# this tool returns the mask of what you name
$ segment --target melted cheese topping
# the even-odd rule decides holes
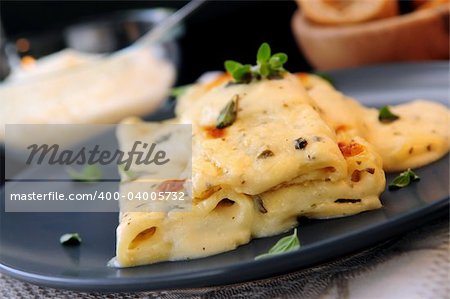
[[[199,97],[180,117],[180,122],[193,124],[193,173],[194,195],[199,197],[212,186],[228,186],[237,192],[254,195],[265,191],[277,185],[308,174],[319,173],[320,177],[335,181],[343,178],[346,172],[346,165],[335,139],[335,135],[312,107],[312,102],[294,76],[288,76],[284,79],[255,83],[250,85],[220,86]],[[224,129],[221,137],[211,136],[208,128],[214,126],[220,111],[236,94],[240,97],[238,117],[232,126]],[[304,150],[295,149],[295,143],[298,138],[306,139],[308,143]],[[334,168],[333,172],[324,171],[327,167]],[[271,157],[264,157],[264,152],[269,152]]]
[[[197,258],[232,250],[256,237],[271,236],[288,230],[297,225],[298,216],[314,218],[328,218],[346,216],[381,207],[379,196],[385,187],[385,177],[383,169],[394,170],[418,166],[436,160],[448,151],[448,109],[438,104],[421,101],[393,107],[393,112],[400,115],[400,119],[389,124],[379,123],[377,110],[366,108],[335,90],[331,85],[318,77],[304,74],[296,75],[289,74],[279,80],[267,80],[250,84],[229,84],[230,76],[224,75],[211,82],[194,86],[178,101],[176,122],[192,124],[193,134],[192,180],[193,192],[192,210],[185,212],[173,210],[167,213],[147,212],[122,212],[117,234],[117,260],[120,266],[134,266],[169,260]],[[215,128],[216,120],[221,110],[235,96],[239,97],[237,119],[232,125],[224,129]],[[133,140],[147,140],[150,133],[144,125],[118,130],[121,148],[130,149]],[[121,192],[139,192],[140,188],[122,184]],[[179,174],[187,165],[181,162],[170,170]],[[300,137],[307,143],[296,149],[295,141]],[[139,124],[137,119],[124,122]],[[147,178],[143,173],[141,179]]]
[[[382,207],[378,197],[386,185],[381,159],[369,143],[355,134],[335,132],[320,115],[320,110],[296,76],[288,75],[283,79],[258,82],[246,85],[229,85],[227,80],[196,86],[181,99],[177,108],[178,122],[191,123],[193,130],[193,156],[192,161],[193,201],[192,210],[188,212],[171,211],[167,214],[155,213],[122,213],[121,220],[118,230],[117,260],[121,266],[133,266],[161,261],[202,257],[230,250],[248,242],[254,237],[268,236],[284,232],[297,224],[297,217],[326,218],[344,216]],[[237,120],[230,126],[218,132],[212,128],[221,110],[235,95],[239,95],[239,107]],[[133,139],[146,140],[148,131],[139,128],[132,132],[119,131],[119,138],[123,149],[130,148]],[[295,148],[295,140],[302,138],[308,143],[302,148]],[[121,187],[122,193],[130,190],[126,184]],[[261,211],[260,203],[266,211]]]
[[[449,112],[447,108],[440,104],[422,100],[418,100],[413,102],[392,107],[390,110],[401,118],[391,123],[386,124],[378,122],[378,111],[374,109],[370,109],[366,110],[366,116],[364,122],[368,128],[366,135],[367,140],[373,144],[377,151],[383,158],[383,162],[384,168],[388,171],[401,171],[408,168],[415,168],[423,166],[439,159],[447,153],[449,148]]]
[[[378,120],[378,110],[373,108],[367,108],[350,98],[337,91],[327,82],[314,75],[302,74],[298,76],[319,108],[321,117],[337,132],[344,131],[364,137],[370,143],[381,156],[383,161],[383,166],[386,171],[400,171],[410,168],[415,168],[423,166],[439,159],[449,151],[449,118],[450,114],[448,108],[439,103],[422,100],[417,100],[409,103],[393,106],[389,109],[400,118],[390,123],[383,123]]]

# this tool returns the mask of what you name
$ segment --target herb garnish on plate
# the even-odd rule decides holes
[[[293,234],[282,238],[270,249],[267,253],[256,256],[255,259],[256,260],[269,257],[280,254],[296,250],[301,247],[300,246],[300,242],[297,236],[297,230],[295,227]]]
[[[77,233],[66,233],[68,234],[63,234],[60,238],[60,244],[65,245],[78,245],[80,244],[82,240],[79,234]]]
[[[407,169],[407,170],[403,172],[392,181],[389,185],[389,190],[396,190],[408,186],[411,182],[420,180],[420,177],[416,174],[410,169]]]
[[[75,181],[96,181],[101,179],[102,177],[102,173],[101,169],[97,166],[93,164],[87,164],[81,171],[77,171],[72,168],[67,168],[66,170],[71,179]]]

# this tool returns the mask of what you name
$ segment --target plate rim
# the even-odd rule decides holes
[[[359,244],[346,249],[341,247],[340,253],[327,259],[322,259],[320,263],[325,263],[338,257],[351,254],[397,236],[442,216],[449,216],[450,198],[446,197],[424,207],[411,210],[382,224],[374,224],[368,227],[337,237],[330,238],[303,247],[301,252],[291,252],[265,260],[247,261],[241,263],[204,270],[189,271],[175,274],[171,274],[154,277],[127,277],[85,278],[64,278],[32,273],[16,269],[0,262],[0,272],[29,283],[61,289],[92,292],[106,292],[151,291],[176,288],[180,289],[202,287],[211,287],[239,283],[271,277],[307,268],[319,263],[313,259],[299,267],[295,261],[303,260],[305,255],[316,252],[317,247],[332,246],[336,248],[335,244]],[[258,271],[252,270],[253,275],[247,274],[245,279],[233,278],[237,274],[242,274],[242,269],[248,266],[264,267],[265,271]],[[278,266],[272,271],[267,271],[266,265],[269,260],[283,265],[282,267]],[[369,235],[373,238],[368,242],[352,242],[353,240],[360,239]],[[229,278],[224,280],[222,276],[226,272]]]

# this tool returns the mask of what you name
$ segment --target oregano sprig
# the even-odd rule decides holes
[[[249,83],[254,80],[279,78],[286,71],[283,66],[288,61],[288,56],[284,53],[277,53],[273,55],[271,53],[271,49],[268,43],[263,43],[259,48],[256,57],[257,64],[253,66],[249,64],[242,64],[233,60],[229,60],[225,61],[224,65],[227,72],[230,73],[235,83]]]

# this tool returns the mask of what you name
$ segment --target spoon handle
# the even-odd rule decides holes
[[[163,40],[164,36],[168,33],[187,17],[196,10],[208,0],[190,0],[187,4],[177,11],[165,19],[155,27],[145,34],[135,42],[135,44],[142,45],[146,45],[154,43]]]

